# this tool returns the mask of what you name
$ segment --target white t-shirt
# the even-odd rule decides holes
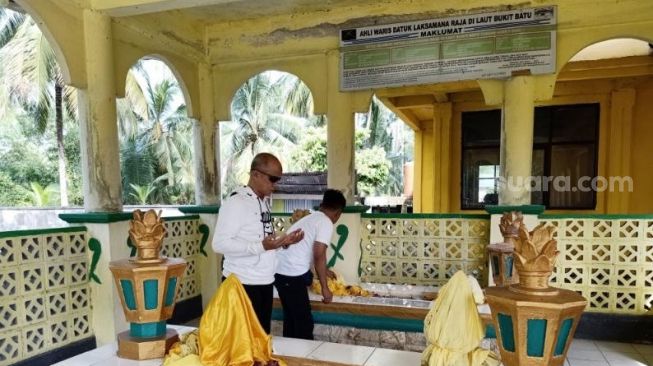
[[[313,261],[313,246],[315,242],[319,242],[328,245],[331,239],[333,230],[333,224],[329,218],[321,211],[317,211],[301,219],[289,228],[287,232],[291,232],[297,229],[302,229],[304,233],[304,238],[299,242],[290,246],[286,249],[277,251],[277,262],[276,273],[288,276],[298,276],[304,274],[311,268]]]

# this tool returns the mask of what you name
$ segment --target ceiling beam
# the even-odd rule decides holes
[[[388,101],[393,104],[395,108],[402,110],[402,109],[425,108],[431,108],[436,101],[433,95],[407,95],[406,96],[388,97]]]
[[[411,110],[407,109],[400,109],[396,108],[394,104],[389,99],[384,97],[379,97],[377,94],[377,98],[396,115],[406,123],[409,127],[415,131],[421,131],[419,119]]]

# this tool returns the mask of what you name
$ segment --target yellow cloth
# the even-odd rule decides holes
[[[175,343],[170,349],[164,360],[163,366],[202,366],[202,365],[199,359],[199,330],[194,331],[180,336],[180,341]]]
[[[266,363],[272,359],[271,338],[262,328],[253,309],[251,302],[238,279],[232,273],[222,284],[201,318],[199,329],[200,358],[203,366],[250,366],[256,361]],[[286,365],[278,360],[281,365]]]
[[[480,343],[484,336],[485,332],[474,298],[471,287],[466,276],[462,271],[458,271],[439,292],[434,305],[427,315],[424,322],[424,331],[428,345],[422,355],[421,366],[480,366],[484,365],[493,366],[499,364],[490,351],[479,348]]]
[[[337,275],[337,279],[331,278],[327,278],[327,284],[329,289],[334,296],[361,296],[368,297],[373,295],[369,291],[365,290],[360,286],[356,285],[345,285],[344,279],[341,275]],[[314,279],[310,287],[313,292],[320,295],[322,294],[321,289],[321,285],[318,279]]]
[[[272,359],[271,342],[271,336],[267,335],[259,323],[250,301],[244,289],[239,281],[234,275],[230,275],[221,285],[204,312],[200,322],[199,331],[199,343],[190,336],[186,337],[172,347],[164,362],[163,366],[250,366],[257,362],[265,364]],[[287,366],[283,361],[275,359],[280,366]],[[199,357],[196,351],[199,347]]]

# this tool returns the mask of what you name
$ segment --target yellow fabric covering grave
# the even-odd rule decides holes
[[[367,297],[372,296],[372,294],[358,285],[346,285],[344,279],[341,275],[337,275],[337,279],[329,278],[327,280],[327,284],[329,289],[334,296],[362,296]],[[321,285],[318,279],[314,279],[310,287],[313,292],[321,296]]]
[[[175,343],[164,361],[164,366],[250,366],[257,362],[265,364],[272,359],[271,338],[263,329],[259,323],[250,301],[240,282],[234,275],[230,275],[221,285],[203,314],[198,331],[199,337],[193,336],[194,332],[182,338],[182,342]],[[286,366],[283,361],[275,359],[281,365]]]
[[[478,347],[485,334],[484,327],[478,312],[471,286],[466,276],[462,271],[458,271],[440,290],[434,305],[427,315],[424,322],[424,331],[428,344],[422,355],[421,366],[494,366],[499,364],[492,352]]]

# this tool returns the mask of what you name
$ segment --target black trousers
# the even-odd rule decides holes
[[[247,285],[243,284],[244,289],[250,300],[259,322],[267,334],[270,334],[271,326],[271,318],[273,298],[273,284],[263,285]],[[223,276],[223,282],[225,279]]]
[[[283,336],[294,338],[313,340],[313,331],[314,325],[308,293],[307,286],[312,282],[312,274],[310,271],[305,274],[300,276],[287,276],[279,274],[275,274],[275,280],[274,284],[278,292],[283,309],[284,320],[283,323]]]

